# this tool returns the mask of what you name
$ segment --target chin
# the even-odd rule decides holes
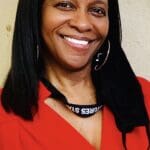
[[[81,71],[82,70],[86,70],[88,67],[89,69],[91,65],[90,65],[86,63],[82,64],[84,63],[80,64],[74,63],[76,64],[71,63],[73,64],[71,64],[63,65],[63,69],[65,66],[65,70],[66,69],[73,72]]]

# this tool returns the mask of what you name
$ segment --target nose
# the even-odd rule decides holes
[[[75,16],[74,14],[70,20],[69,25],[73,28],[77,30],[77,31],[81,33],[86,32],[87,32],[91,31],[92,27],[92,22],[91,24],[90,17],[89,18],[88,13],[79,11],[78,12],[74,12],[75,14]]]

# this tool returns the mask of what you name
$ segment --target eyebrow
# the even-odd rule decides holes
[[[108,4],[108,0],[91,0],[93,1],[89,1],[89,3],[97,3],[107,5]],[[85,0],[85,1],[86,1],[87,0]]]
[[[95,0],[92,2],[90,3],[97,3],[102,4],[106,6],[108,5],[108,0],[107,1],[105,0]]]
[[[95,2],[105,3],[109,1],[107,0],[108,1],[105,0],[95,0]]]

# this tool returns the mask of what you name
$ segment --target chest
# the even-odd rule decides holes
[[[112,114],[107,107],[104,107],[102,112],[97,114],[96,116],[89,119],[86,119],[83,121],[73,116],[68,115],[63,109],[54,110],[54,107],[57,107],[57,104],[52,104],[55,106],[48,106],[46,103],[39,108],[39,116],[38,114],[33,123],[22,123],[21,125],[20,136],[22,140],[21,142],[25,148],[29,150],[34,147],[38,150],[43,150],[43,149],[47,150],[51,149],[60,150],[99,150],[111,150],[113,147],[113,150],[123,150],[122,137],[121,132],[117,129],[114,118]],[[127,134],[126,143],[128,150],[146,150],[148,145],[148,141],[146,133],[144,127],[139,127],[134,129],[132,133]],[[64,112],[63,116],[59,114]],[[32,145],[32,147],[29,146]]]
[[[85,118],[79,117],[76,115],[70,110],[65,106],[60,103],[53,101],[49,103],[49,101],[46,101],[46,104],[50,107],[55,111],[57,112],[59,116],[63,118],[66,123],[68,123],[75,131],[76,129],[77,134],[78,134],[85,140],[90,144],[97,150],[101,149],[100,148],[101,139],[102,121],[102,116],[101,111],[98,112],[94,115],[90,117]]]

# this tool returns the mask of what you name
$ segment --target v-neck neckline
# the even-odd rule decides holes
[[[69,128],[71,132],[76,133],[74,134],[80,138],[78,139],[80,139],[92,149],[90,150],[95,150],[95,147],[90,143],[89,142],[79,131],[76,130],[78,129],[76,129],[62,116],[51,107],[45,103],[45,101],[49,96],[50,98],[52,93],[45,87],[45,86],[41,81],[39,84],[40,93],[39,96],[39,102],[43,104],[47,110],[49,112],[54,114],[52,115],[55,115],[59,120],[61,122],[65,123],[67,129],[68,128]],[[102,124],[101,130],[101,134],[100,149],[101,150],[103,142],[103,135],[104,125],[104,121],[105,105],[101,111],[102,115],[102,117],[101,122],[102,120],[101,126]]]

